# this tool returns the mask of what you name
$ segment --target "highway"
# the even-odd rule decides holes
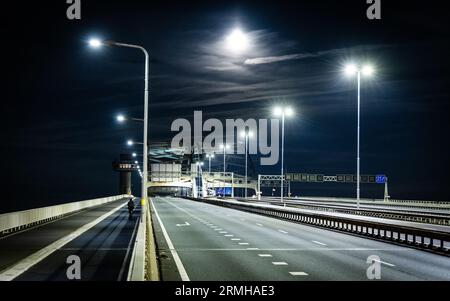
[[[126,280],[134,238],[139,219],[139,207],[135,210],[133,219],[129,220],[126,205],[128,199],[123,199],[90,209],[81,211],[64,218],[33,228],[0,239],[0,276],[1,280],[36,281],[67,281],[66,271],[69,265],[66,261],[69,255],[78,255],[81,261],[81,280]],[[41,256],[42,260],[35,260]]]
[[[369,265],[366,261],[369,256],[374,255],[379,257],[381,269],[381,280],[450,280],[450,261],[447,257],[409,248],[351,235],[222,207],[174,197],[157,197],[152,199],[154,226],[161,266],[162,280],[215,280],[219,281],[236,280],[287,280],[300,281],[323,280],[367,280],[366,272]]]

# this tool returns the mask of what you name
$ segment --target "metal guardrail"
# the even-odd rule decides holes
[[[335,212],[365,216],[399,220],[433,224],[450,226],[450,212],[444,213],[419,212],[410,210],[397,210],[377,208],[359,208],[359,209],[346,206],[333,205],[335,202],[329,202],[333,204],[325,204],[321,202],[317,202],[317,204],[300,202],[293,201],[289,199],[283,202],[289,207],[331,212]],[[269,202],[273,205],[281,206],[280,202],[270,202],[270,198],[268,201],[257,201],[261,203]],[[236,198],[237,200],[250,201],[243,198]],[[419,207],[414,209],[420,209]]]
[[[3,214],[0,214],[0,236],[44,223],[52,221],[73,213],[89,208],[107,203],[121,199],[130,196],[128,195],[118,195],[109,197],[93,199],[46,207],[27,210]]]
[[[159,281],[159,272],[156,255],[156,247],[152,224],[150,207],[149,207],[148,201],[143,207],[139,226],[135,241],[127,279],[129,281]]]
[[[209,199],[200,199],[188,198],[193,200],[254,213],[272,217],[315,226],[368,237],[421,249],[448,256],[450,255],[450,227],[448,232],[421,228],[368,220],[330,215],[321,213],[307,212],[301,209],[290,208],[282,207],[282,208],[269,205],[247,204],[235,201],[228,201]]]
[[[417,207],[438,209],[439,208],[449,209],[450,202],[448,201],[417,200],[410,200],[390,199],[386,201],[382,199],[370,199],[364,198],[360,200],[360,204],[374,204],[388,206],[398,206],[415,208]],[[351,198],[325,197],[308,197],[291,197],[286,199],[298,200],[302,200],[322,202],[352,203],[356,205],[356,200]]]

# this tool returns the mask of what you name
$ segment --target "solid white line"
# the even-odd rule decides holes
[[[285,262],[272,262],[273,265],[289,265]]]
[[[280,232],[284,234],[288,234],[288,232],[283,230],[277,230]]]
[[[389,266],[394,267],[395,267],[395,265],[390,263],[374,259],[372,260]]]
[[[270,254],[258,254],[259,257],[272,257],[272,255]]]
[[[289,272],[289,274],[291,274],[293,276],[308,276],[308,274],[304,272]]]
[[[65,245],[81,235],[102,221],[107,218],[126,205],[126,203],[120,205],[112,210],[104,214],[93,221],[83,226],[66,236],[58,240],[38,251],[21,260],[17,263],[3,271],[0,275],[0,281],[11,281],[22,274],[41,261]]]
[[[174,247],[170,238],[160,218],[152,199],[150,199],[150,201],[161,228],[166,241],[173,257],[179,272],[182,281],[190,281],[189,277],[181,261],[177,252]]]
[[[247,248],[247,250],[259,250],[259,248]]]
[[[323,246],[327,246],[327,244],[317,241],[312,241],[312,242]]]

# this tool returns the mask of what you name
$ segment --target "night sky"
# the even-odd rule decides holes
[[[144,45],[151,53],[150,102],[150,139],[151,143],[169,141],[174,134],[170,132],[171,122],[177,118],[192,118],[194,110],[202,110],[205,118],[271,118],[271,107],[279,103],[291,104],[297,115],[286,123],[286,164],[288,172],[304,172],[325,174],[356,173],[356,82],[342,75],[342,66],[350,60],[371,61],[376,67],[376,77],[362,80],[361,174],[385,174],[389,176],[390,193],[393,198],[450,200],[449,172],[450,52],[449,18],[443,2],[407,1],[382,1],[382,20],[367,20],[365,0],[330,1],[255,1],[251,2],[235,1],[122,1],[82,1],[82,19],[74,21],[66,19],[65,0],[17,2],[2,10],[6,13],[2,20],[2,138],[1,143],[3,196],[0,212],[30,208],[116,194],[119,176],[112,171],[111,163],[121,153],[129,151],[124,142],[129,138],[142,140],[140,124],[118,125],[114,119],[116,114],[121,113],[142,118],[143,90],[143,56],[139,51],[106,47],[94,50],[87,45],[88,38],[95,37]],[[355,184],[298,184],[293,186],[294,195],[354,196]],[[232,56],[219,46],[234,27],[241,27],[253,41],[250,51],[240,56]],[[362,185],[362,197],[382,197],[382,186]],[[263,174],[279,173],[279,166],[259,168],[254,157],[256,171]],[[231,158],[231,169],[242,174],[243,159]],[[212,162],[214,170],[222,167],[220,159]],[[139,180],[135,174],[135,192],[139,195]]]

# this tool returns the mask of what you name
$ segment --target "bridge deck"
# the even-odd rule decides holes
[[[13,280],[67,280],[66,271],[69,266],[66,262],[68,255],[78,255],[81,260],[81,274],[82,280],[123,280],[127,275],[127,269],[131,254],[132,243],[140,210],[135,210],[134,219],[129,220],[126,205],[77,237],[57,249],[44,259],[19,275]],[[93,222],[128,202],[124,199],[90,209],[79,212],[65,218],[0,239],[0,275],[17,263],[27,261],[33,254],[69,236],[82,227]]]
[[[382,280],[450,280],[450,263],[447,257],[378,241],[282,220],[209,204],[176,198],[153,198],[156,211],[190,280],[336,280],[367,280],[366,273],[368,267],[367,258],[372,255],[380,256]],[[159,242],[159,254],[164,254],[161,260],[162,280],[177,280],[181,276],[174,274],[173,260],[163,259],[174,254]],[[155,231],[158,241],[165,241],[164,234],[155,227]],[[158,219],[154,217],[154,223],[158,223]]]

